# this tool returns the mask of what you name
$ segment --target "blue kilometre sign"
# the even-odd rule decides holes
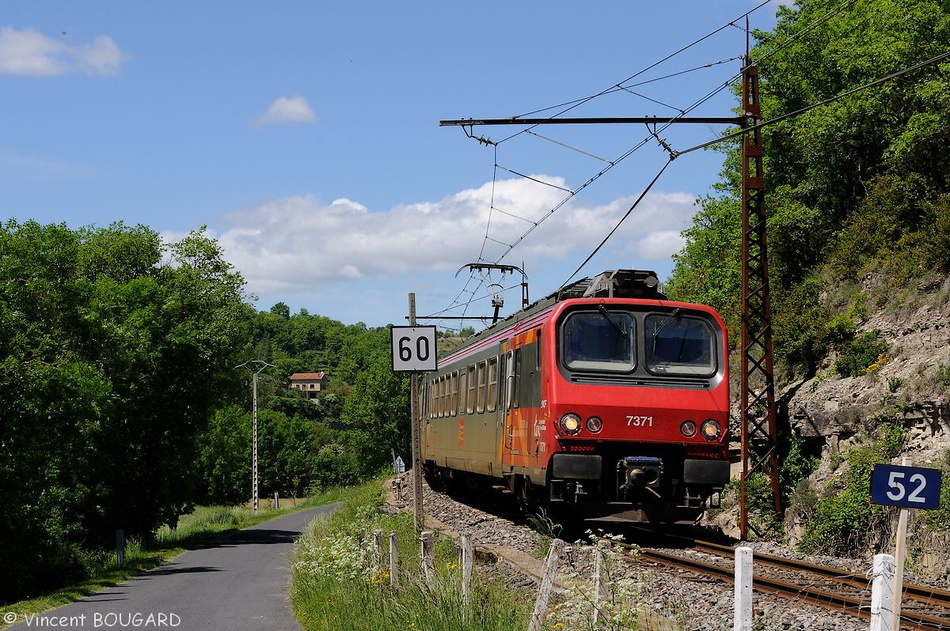
[[[939,508],[941,480],[941,471],[935,469],[890,465],[877,465],[872,469],[871,492],[871,501],[876,504],[896,506],[904,508],[933,509]]]

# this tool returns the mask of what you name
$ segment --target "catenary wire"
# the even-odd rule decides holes
[[[622,90],[641,97],[646,98],[634,92],[630,88],[660,80],[665,77],[655,78],[631,85],[624,85],[652,69],[673,58],[685,51],[713,36],[751,14],[769,4],[769,0],[765,0],[734,20],[697,39],[683,47],[637,72],[612,86],[593,95],[557,106],[536,110],[539,112],[548,111],[552,109],[561,109],[552,118],[562,115],[567,112],[602,95]],[[496,262],[501,261],[542,222],[553,214],[577,194],[585,189],[602,176],[653,138],[660,140],[659,134],[672,123],[668,123],[660,129],[656,130],[647,137],[639,142],[632,148],[613,161],[607,161],[608,165],[577,188],[569,191],[565,198],[539,219],[535,221],[525,219],[511,213],[504,213],[532,224],[530,228],[517,239],[502,255],[497,258]],[[497,142],[492,142],[485,139],[475,138],[481,142],[493,145],[495,156],[494,162],[496,175],[493,180],[490,210],[484,238],[478,259],[480,261],[484,261],[485,248],[489,240],[502,243],[491,238],[489,234],[494,204],[494,186],[497,179],[497,172],[498,168],[511,172],[522,177],[527,177],[519,173],[506,168],[499,165],[497,159],[497,149],[498,145],[524,133],[530,133],[536,125],[517,132]],[[735,80],[732,79],[702,98],[687,109],[683,110],[658,102],[657,103],[673,109],[679,111],[680,115],[684,115],[730,85]],[[666,77],[672,77],[703,68],[708,68],[731,60],[721,60],[716,62],[704,64],[698,67],[670,74]],[[602,161],[606,160],[590,154],[581,150],[568,146],[567,148],[584,153]],[[466,313],[468,305],[473,302],[474,293],[472,293],[464,308]],[[464,289],[457,297],[450,309],[457,304],[465,291]],[[563,144],[535,133],[534,135],[563,146]],[[466,289],[474,277],[473,272],[465,285]],[[479,288],[485,283],[481,281]],[[527,116],[532,113],[519,115]]]
[[[624,221],[628,218],[633,211],[640,203],[672,162],[675,156],[671,156],[654,177],[615,226],[594,249],[575,271],[571,274],[561,286],[561,289],[568,284],[577,274],[600,250],[619,228]]]
[[[747,127],[739,131],[725,135],[717,139],[679,151],[678,156],[687,153],[725,142],[733,140],[748,132],[768,126],[805,113],[813,109],[829,104],[857,93],[895,79],[950,58],[950,50],[941,54],[908,67],[866,84],[793,111]]]

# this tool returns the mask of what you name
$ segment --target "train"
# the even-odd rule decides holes
[[[524,508],[546,510],[554,521],[603,520],[650,524],[697,523],[708,508],[717,507],[730,476],[729,445],[729,391],[727,330],[720,316],[709,306],[667,300],[654,272],[620,268],[577,281],[474,334],[440,360],[436,371],[425,374],[421,395],[422,473],[433,488],[494,489],[513,496]]]

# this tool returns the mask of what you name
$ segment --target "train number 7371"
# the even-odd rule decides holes
[[[626,415],[627,421],[627,427],[653,427],[653,416]]]

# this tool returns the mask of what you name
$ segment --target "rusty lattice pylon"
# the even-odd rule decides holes
[[[781,510],[775,391],[773,360],[772,322],[770,305],[764,191],[762,133],[757,124],[760,120],[759,79],[757,67],[747,63],[743,73],[742,102],[746,132],[743,136],[742,167],[742,267],[741,358],[741,392],[740,409],[742,470],[740,484],[740,530],[742,538],[746,540],[749,528],[748,509],[748,481],[753,474],[760,473],[768,478],[772,494],[775,513],[779,514]]]

